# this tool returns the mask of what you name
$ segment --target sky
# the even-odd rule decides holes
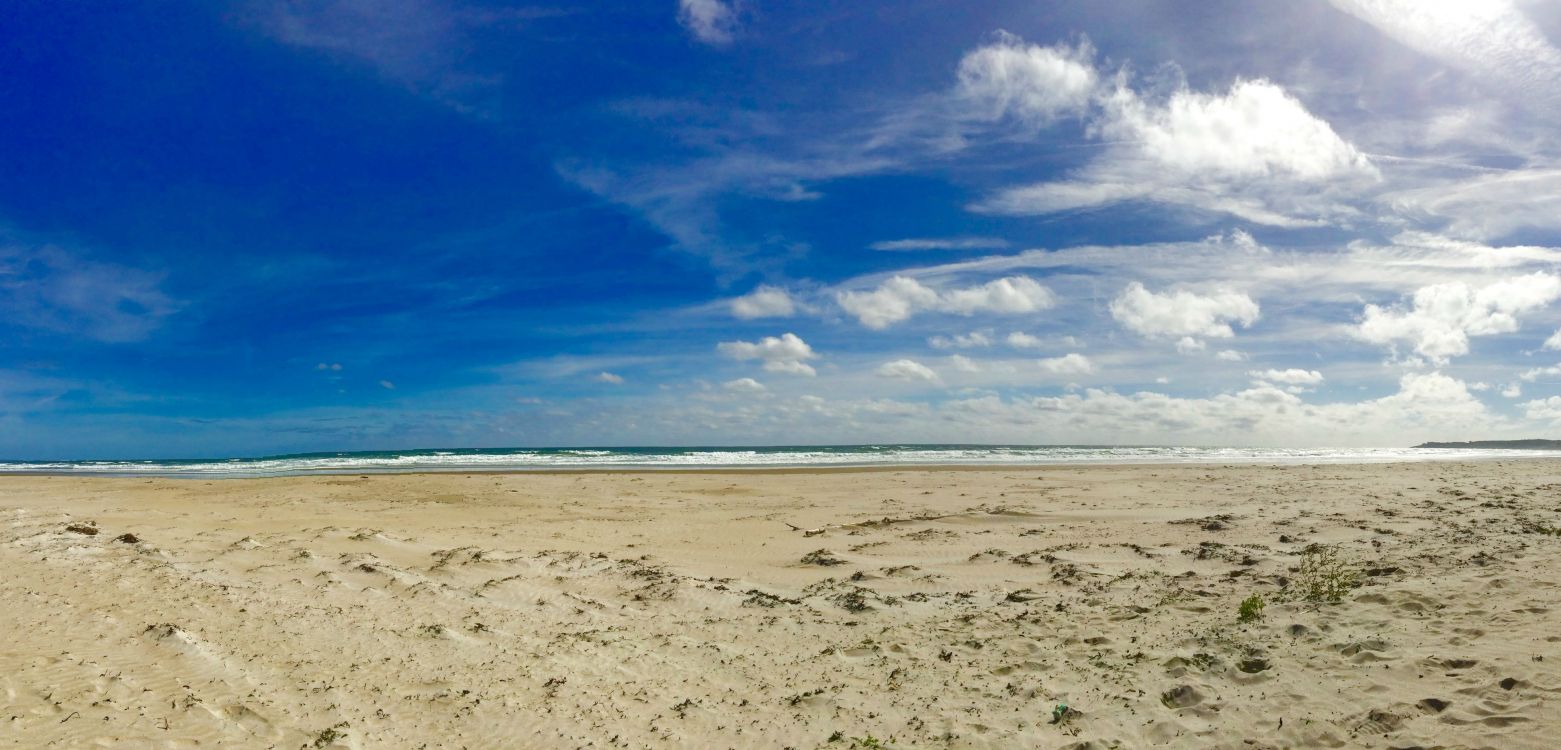
[[[0,6],[0,458],[196,457],[431,447],[949,443],[1399,446],[1430,440],[1561,437],[1561,23],[1561,3],[1538,0],[1302,0],[1286,3],[663,0],[617,4],[368,0],[64,3],[24,0]]]

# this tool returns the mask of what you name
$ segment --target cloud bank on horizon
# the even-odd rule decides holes
[[[1255,10],[1243,4],[1136,3],[1131,23],[1098,4],[997,3],[960,14],[875,2],[818,10],[758,0],[682,0],[586,10],[429,0],[323,0],[283,7],[244,2],[157,12],[133,3],[105,12],[27,7],[5,13],[13,44],[14,125],[0,132],[0,454],[16,458],[201,455],[438,446],[923,442],[1407,445],[1425,440],[1553,436],[1561,429],[1561,169],[1561,11],[1545,3],[1320,0]]]

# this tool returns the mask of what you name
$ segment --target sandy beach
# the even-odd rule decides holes
[[[767,472],[391,475],[219,480],[0,476],[0,745],[24,748],[960,747],[999,748],[1223,747],[1554,748],[1561,722],[1561,461],[1513,461],[1309,466],[1171,466]],[[1317,550],[1333,549],[1343,590],[1338,603],[1318,599]],[[1241,602],[1257,594],[1263,610],[1240,622]]]

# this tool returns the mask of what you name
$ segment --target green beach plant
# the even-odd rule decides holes
[[[1258,620],[1263,617],[1263,610],[1265,606],[1265,602],[1261,596],[1257,594],[1253,594],[1242,601],[1239,606],[1238,615],[1238,622],[1246,623]]]
[[[1303,553],[1294,585],[1301,598],[1307,601],[1319,603],[1339,603],[1348,591],[1358,585],[1358,572],[1339,556],[1335,547],[1314,545]]]

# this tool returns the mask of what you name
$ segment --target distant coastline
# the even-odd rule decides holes
[[[1426,442],[1414,447],[1418,449],[1492,449],[1515,450],[1561,450],[1561,440],[1539,439],[1523,439],[1521,440],[1497,440],[1454,442]]]

